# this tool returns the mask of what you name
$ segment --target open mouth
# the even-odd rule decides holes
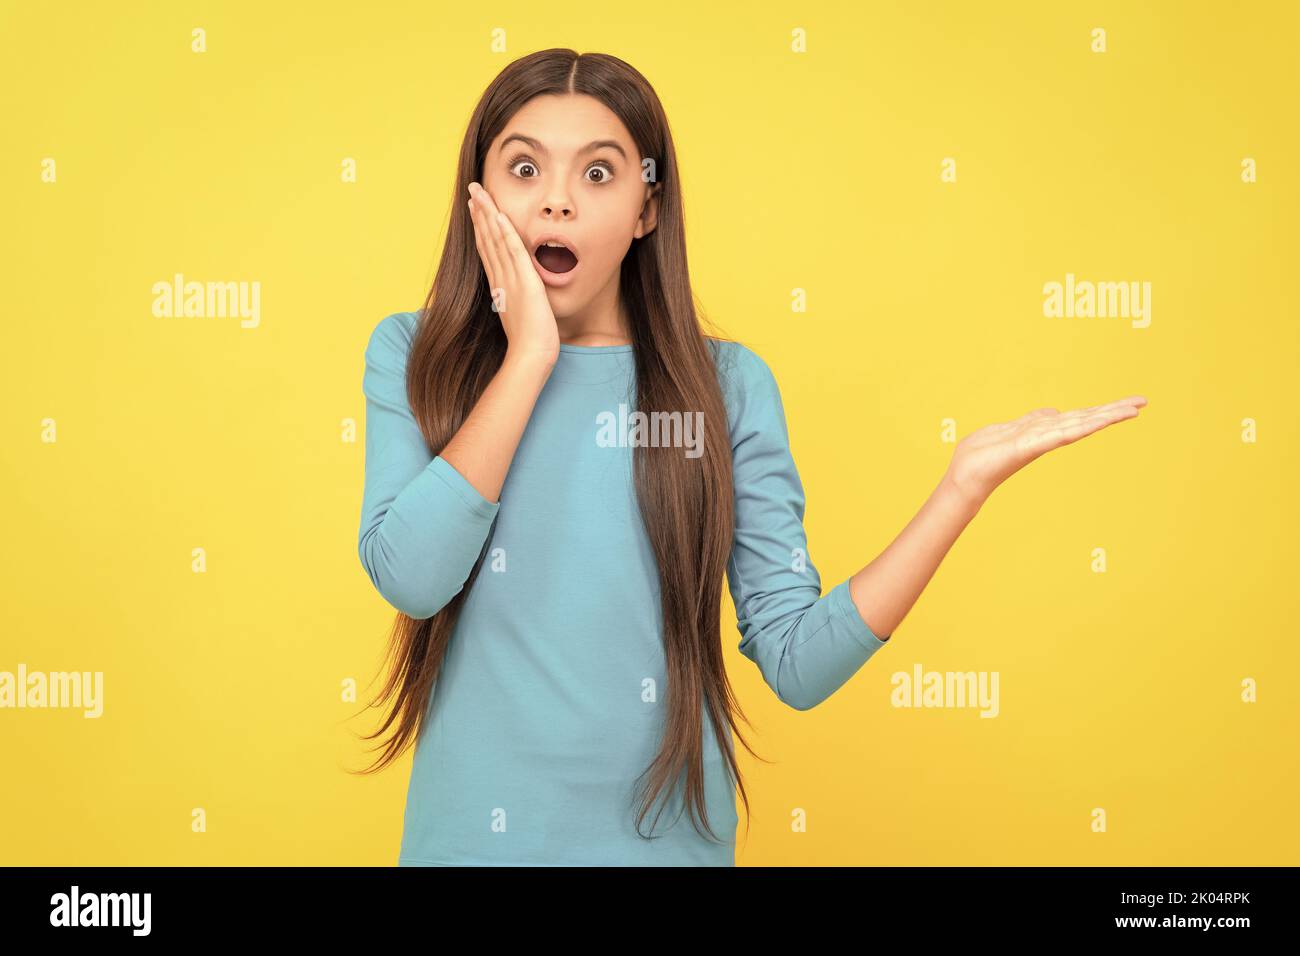
[[[535,251],[535,257],[539,264],[548,271],[557,274],[564,274],[575,268],[578,263],[578,259],[575,253],[557,240],[552,240],[540,244]]]

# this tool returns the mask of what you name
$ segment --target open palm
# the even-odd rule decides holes
[[[972,502],[981,503],[1008,477],[1049,450],[1074,442],[1111,424],[1137,416],[1141,407],[1148,403],[1144,396],[1133,396],[1101,405],[1063,412],[1053,408],[1036,409],[1012,421],[988,425],[959,440],[948,470],[949,481]]]

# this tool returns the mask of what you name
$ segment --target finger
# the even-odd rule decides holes
[[[537,276],[532,264],[531,255],[524,245],[507,214],[497,208],[489,193],[480,184],[477,189],[479,196],[483,200],[496,237],[496,254],[503,282],[517,282],[521,276]]]
[[[1047,416],[1059,414],[1059,410],[1055,408],[1039,408],[1031,411],[1015,419],[992,426],[998,434]]]
[[[518,266],[518,261],[513,249],[510,245],[509,240],[514,233],[513,227],[506,214],[498,211],[494,215],[494,217],[499,235],[498,244],[498,254],[507,278],[513,280],[517,278]]]
[[[1147,404],[1147,400],[1142,396],[1131,396],[1126,398],[1117,400],[1097,406],[1089,410],[1097,413],[1126,408],[1141,408]]]
[[[1074,442],[1085,436],[1116,422],[1136,417],[1139,413],[1137,408],[1130,406],[1123,406],[1067,422],[1054,423],[1044,429],[1038,437],[1050,447],[1056,447]]]
[[[536,274],[532,264],[531,253],[524,245],[522,239],[518,234],[508,216],[502,215],[502,226],[506,251],[510,257],[518,275],[523,269]]]
[[[1131,396],[1126,398],[1095,406],[1075,410],[1066,414],[1079,415],[1084,415],[1120,407],[1126,405],[1130,406],[1141,407],[1148,403],[1144,396]]]
[[[499,246],[500,228],[486,191],[476,184],[470,184],[474,191],[473,201],[479,216],[479,224],[483,233],[484,249],[490,263],[492,280],[491,285],[494,295],[495,290],[502,287],[506,278]]]
[[[477,248],[487,282],[487,294],[494,295],[493,290],[500,286],[500,276],[491,249],[490,239],[487,235],[487,226],[478,203],[474,203],[469,213],[474,221],[474,244]]]
[[[481,221],[480,206],[471,198],[468,203],[470,216],[473,224],[475,243],[482,265],[488,281],[489,289],[495,288],[497,284],[497,277],[487,248],[486,225]]]
[[[1008,424],[1017,424],[1029,422],[1038,419],[1059,414],[1059,409],[1052,407],[1043,407],[1031,411]]]
[[[1109,404],[1071,410],[1061,414],[1047,424],[1062,429],[1072,429],[1081,422],[1098,415],[1106,415],[1114,411],[1133,407],[1117,403],[1107,403]]]
[[[477,191],[482,207],[490,236],[489,243],[498,278],[497,287],[503,290],[508,285],[512,286],[517,279],[514,260],[506,245],[503,223],[508,218],[497,209],[489,193],[479,185]],[[503,312],[508,306],[503,297],[500,301],[500,308]]]
[[[488,226],[488,232],[495,247],[495,251],[499,257],[503,247],[503,237],[498,216],[499,211],[489,193],[480,184],[475,183],[475,199],[481,204],[484,214],[484,219]]]

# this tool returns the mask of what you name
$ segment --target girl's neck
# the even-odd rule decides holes
[[[630,344],[630,337],[616,332],[592,331],[582,331],[575,333],[568,333],[562,328],[559,335],[561,344],[583,347],[599,347]]]
[[[595,347],[631,344],[630,328],[615,289],[613,300],[607,305],[595,302],[584,312],[556,319],[561,344],[585,347]]]

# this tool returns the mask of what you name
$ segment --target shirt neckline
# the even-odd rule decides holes
[[[562,351],[577,354],[594,354],[624,352],[631,352],[634,347],[630,344],[601,346],[583,346],[561,343],[558,348]]]
[[[629,375],[634,367],[634,347],[630,344],[602,346],[580,346],[560,343],[558,356],[548,379],[567,383],[588,384],[605,383]]]

